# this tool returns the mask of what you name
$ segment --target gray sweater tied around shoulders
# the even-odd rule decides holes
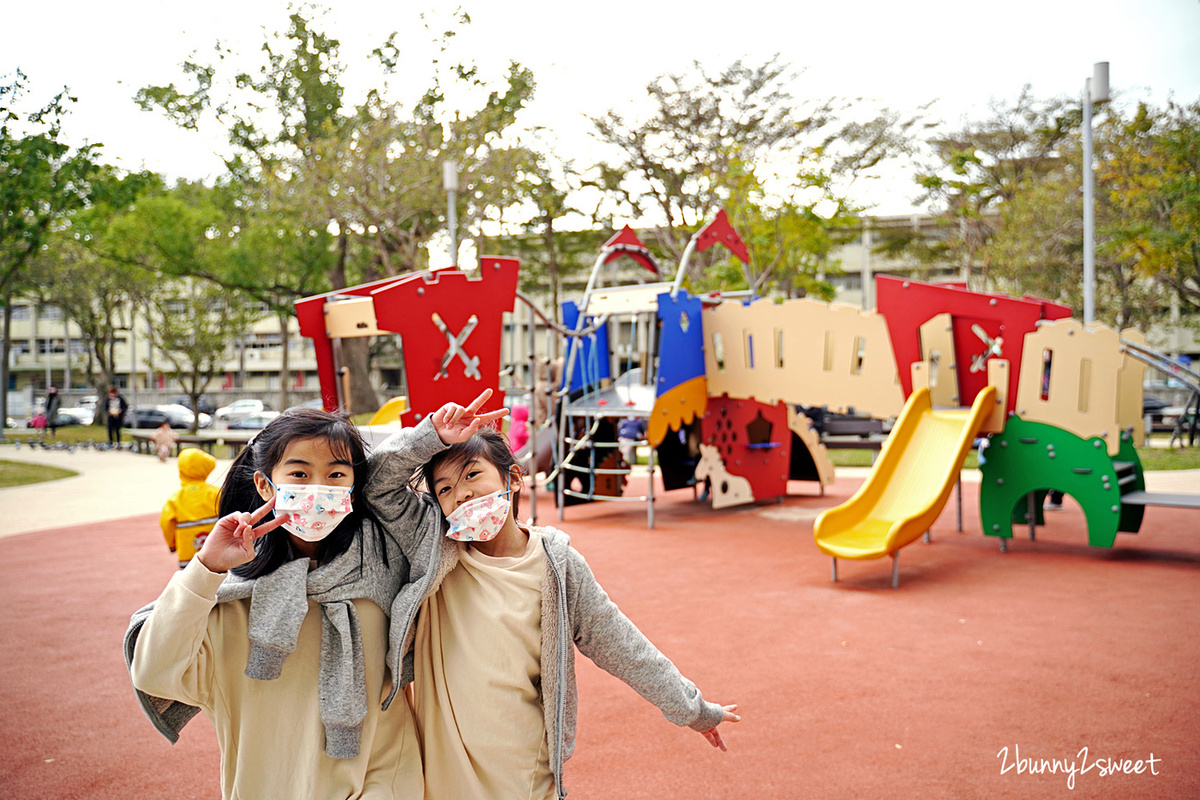
[[[407,575],[407,564],[402,553],[389,539],[379,536],[370,520],[363,520],[363,527],[346,552],[310,572],[308,558],[296,559],[263,576],[250,580],[229,573],[217,591],[217,603],[250,599],[249,624],[250,651],[244,675],[261,681],[279,678],[285,661],[294,650],[310,599],[320,605],[322,632],[319,674],[319,702],[326,738],[325,753],[332,758],[353,758],[359,754],[362,725],[367,713],[364,655],[361,648],[361,629],[353,599],[370,600],[390,615],[392,601]],[[152,697],[137,689],[138,700],[150,721],[174,744],[180,731],[200,709],[176,700]],[[127,667],[131,667],[138,634],[155,609],[153,603],[134,613],[123,644]],[[387,566],[378,542],[385,542]],[[399,674],[400,663],[390,664],[394,674]]]

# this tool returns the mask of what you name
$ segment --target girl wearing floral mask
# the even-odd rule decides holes
[[[421,468],[428,493],[419,494],[402,481],[411,468],[406,458],[418,449],[403,433],[383,443],[372,455],[372,476],[367,489],[384,525],[397,524],[415,538],[413,581],[397,596],[396,612],[412,619],[404,638],[412,641],[415,672],[412,703],[422,742],[428,800],[457,800],[461,798],[552,798],[565,796],[562,767],[573,751],[577,700],[574,667],[575,648],[660,708],[669,721],[700,731],[715,748],[726,749],[717,725],[738,720],[735,707],[705,702],[697,688],[625,617],[597,583],[584,560],[560,530],[517,523],[522,477],[506,439],[492,428],[482,428],[473,436],[438,453]]]
[[[192,715],[203,709],[216,728],[222,755],[222,797],[422,798],[422,769],[410,707],[403,699],[393,704],[400,682],[403,621],[392,612],[397,592],[410,580],[409,553],[383,528],[358,488],[367,482],[368,463],[359,430],[345,417],[298,407],[285,412],[266,426],[232,463],[221,491],[219,519],[196,558],[172,579],[157,602],[135,614],[124,646],[132,680],[147,716],[173,742]],[[464,441],[481,425],[503,417],[504,411],[475,415],[487,394],[467,408],[448,403],[427,421],[431,439],[408,457],[417,464],[448,444]]]

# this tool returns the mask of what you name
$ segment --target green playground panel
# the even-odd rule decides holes
[[[1098,437],[1083,439],[1068,431],[1045,423],[1026,421],[1012,414],[1000,434],[993,435],[984,453],[981,466],[980,517],[985,535],[1012,538],[1012,524],[1027,522],[1028,495],[1033,492],[1035,500],[1035,524],[1043,524],[1042,502],[1048,490],[1055,489],[1074,498],[1084,512],[1087,523],[1089,544],[1093,546],[1112,547],[1117,531],[1136,532],[1141,523],[1142,507],[1122,507],[1120,494],[1145,487],[1141,467],[1129,433],[1122,434],[1117,459],[1108,456],[1105,441]],[[1119,481],[1117,461],[1132,465],[1122,470],[1127,482],[1123,487]]]

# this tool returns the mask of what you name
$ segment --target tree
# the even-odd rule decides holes
[[[0,84],[0,299],[4,304],[3,342],[0,346],[0,418],[7,417],[7,396],[12,296],[23,288],[24,270],[50,236],[54,225],[64,214],[86,203],[96,165],[94,159],[100,146],[94,145],[73,149],[61,139],[61,121],[74,99],[65,89],[36,111],[22,113],[15,108],[25,93],[26,76],[18,70],[10,82]]]
[[[1099,179],[1102,195],[1120,216],[1112,225],[1110,249],[1135,266],[1138,276],[1160,280],[1171,288],[1185,305],[1200,310],[1200,102],[1183,105],[1172,103],[1160,111],[1141,103],[1129,120],[1113,121],[1107,158],[1101,164]]]
[[[609,235],[606,226],[595,225],[586,230],[565,230],[562,223],[568,216],[588,216],[570,202],[581,186],[581,176],[570,160],[556,161],[544,154],[535,154],[511,182],[514,191],[528,199],[528,213],[518,224],[522,235],[506,237],[504,246],[505,252],[522,260],[521,287],[525,292],[548,286],[550,295],[550,309],[545,310],[553,321],[561,321],[561,299],[564,282],[573,276],[586,275],[594,263],[600,248]]]
[[[1079,129],[1081,112],[1066,99],[1043,101],[1034,97],[1028,84],[1011,104],[992,100],[989,117],[979,122],[966,122],[962,128],[929,141],[933,160],[916,179],[924,192],[923,200],[933,204],[934,212],[943,218],[948,234],[931,246],[923,239],[902,237],[884,245],[891,249],[906,249],[928,260],[956,263],[968,274],[984,267],[980,253],[1000,225],[1000,207],[1014,199],[1020,189],[1062,167],[1062,148]]]
[[[104,250],[112,247],[113,222],[134,207],[139,199],[162,188],[161,178],[153,173],[118,174],[113,168],[101,167],[93,177],[91,202],[87,206],[75,209],[61,219],[31,262],[29,293],[41,302],[57,306],[78,326],[92,365],[98,368],[89,372],[89,380],[99,396],[103,394],[106,387],[114,382],[117,369],[113,355],[115,343],[132,309],[139,305],[156,284],[149,273],[124,259],[110,257]]]
[[[212,114],[228,131],[232,152],[226,159],[233,181],[245,187],[246,214],[237,236],[257,243],[300,244],[296,237],[275,234],[281,224],[294,225],[302,241],[327,246],[325,281],[316,289],[306,268],[315,262],[308,246],[297,255],[303,275],[287,276],[292,266],[286,258],[271,265],[247,263],[255,251],[246,247],[234,272],[206,278],[260,295],[281,309],[287,289],[329,290],[426,267],[425,244],[444,225],[441,162],[450,157],[458,161],[470,190],[461,195],[463,227],[470,230],[487,210],[506,203],[504,180],[523,157],[520,148],[503,143],[503,134],[533,91],[532,74],[513,63],[503,89],[491,92],[480,110],[468,114],[448,110],[439,77],[410,113],[373,91],[357,109],[343,109],[339,42],[321,33],[301,12],[291,14],[287,33],[268,37],[264,50],[267,59],[255,71],[237,72],[226,82],[229,52],[219,47],[216,65],[187,60],[182,67],[195,85],[188,90],[171,85],[145,87],[136,98],[146,108],[159,109],[184,127],[198,127]],[[378,401],[370,384],[367,340],[346,340],[341,352],[352,377],[351,406],[363,410],[377,407]],[[453,79],[477,88],[487,84],[473,68],[461,65],[452,69]],[[396,67],[394,36],[373,53],[385,70]],[[266,223],[268,233],[250,236],[251,227]],[[270,274],[273,284],[257,283],[259,274]],[[455,22],[470,23],[462,13]]]
[[[600,164],[593,184],[614,200],[618,209],[638,220],[652,214],[657,223],[653,239],[677,263],[692,233],[721,207],[726,207],[738,226],[758,231],[750,280],[762,286],[776,280],[784,287],[814,286],[815,264],[820,260],[821,240],[798,232],[824,223],[812,208],[823,199],[843,211],[852,207],[845,194],[856,178],[870,172],[884,160],[908,150],[908,136],[920,117],[906,119],[886,110],[867,122],[840,121],[849,104],[842,100],[796,103],[790,92],[797,76],[776,56],[758,65],[738,61],[712,77],[697,62],[690,73],[662,76],[646,87],[655,109],[646,121],[632,123],[615,110],[593,120],[597,137],[620,153],[620,160]],[[698,284],[705,270],[726,256],[715,249],[694,260],[690,278]],[[796,250],[811,245],[819,250],[801,258]]]
[[[148,327],[153,345],[173,367],[172,373],[188,395],[193,409],[199,409],[199,400],[213,377],[221,371],[228,356],[229,330],[243,330],[255,321],[256,310],[215,286],[191,279],[173,281],[173,286],[155,293],[147,303],[151,323]],[[196,431],[200,420],[197,413],[192,424],[192,433]]]

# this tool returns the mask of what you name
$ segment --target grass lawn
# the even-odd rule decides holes
[[[74,476],[79,473],[73,471],[50,466],[29,464],[0,460],[0,488],[31,484]]]
[[[57,428],[57,434],[54,438],[46,434],[44,438],[46,442],[51,443],[60,442],[68,444],[77,444],[88,441],[95,443],[107,442],[107,429],[103,426],[87,426],[72,425]],[[23,429],[5,429],[4,434],[5,442],[19,442],[23,443],[35,441],[39,438],[34,432]],[[129,442],[128,429],[123,429],[122,434],[123,441]]]

